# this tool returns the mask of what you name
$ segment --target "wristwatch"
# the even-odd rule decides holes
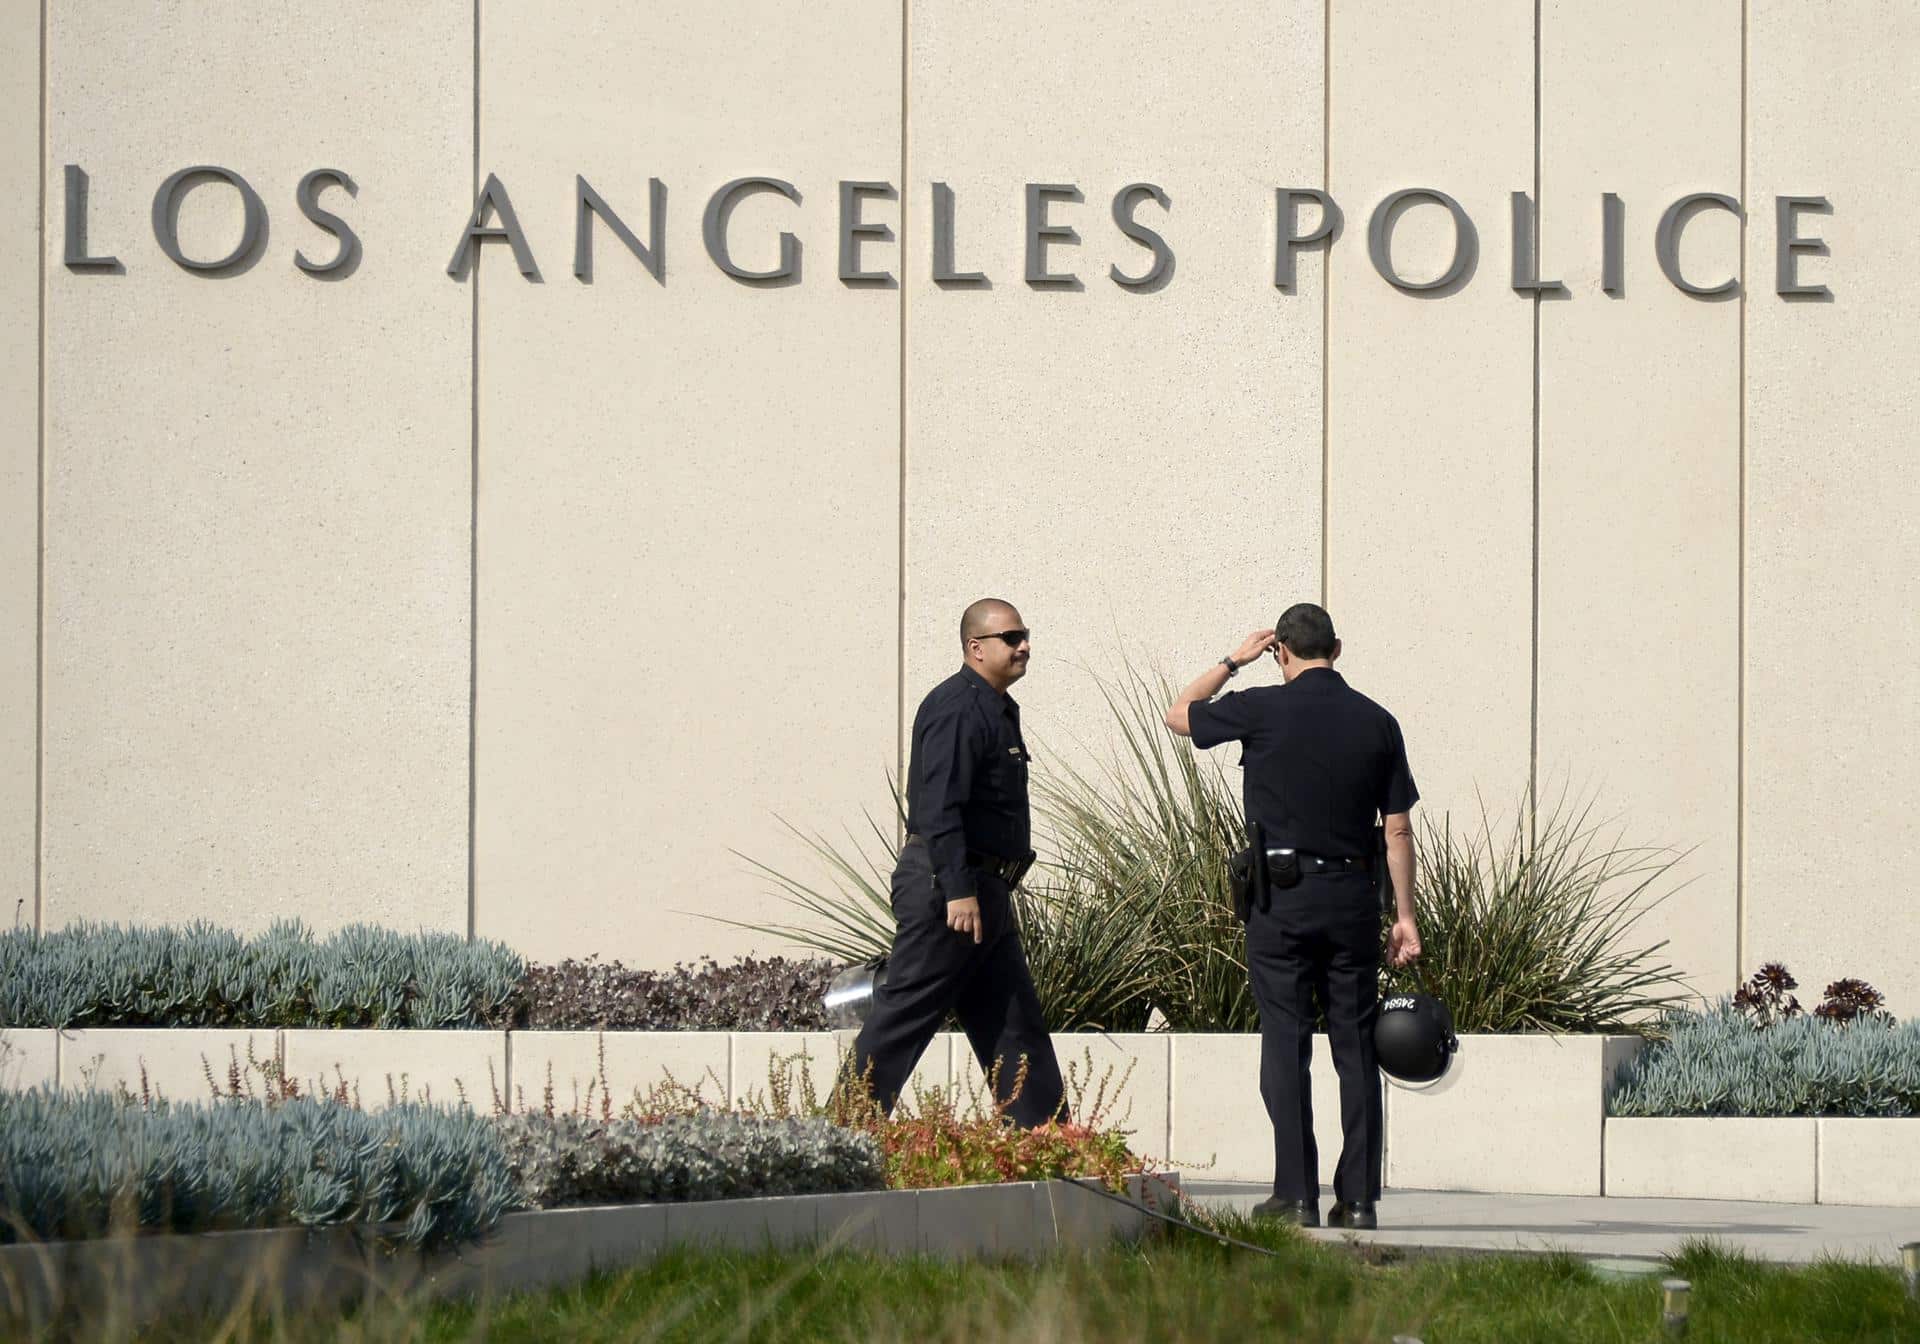
[[[1219,662],[1227,669],[1227,673],[1229,680],[1236,675],[1240,665],[1235,662],[1230,655],[1223,657]]]

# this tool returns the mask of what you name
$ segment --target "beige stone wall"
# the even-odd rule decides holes
[[[0,170],[0,928],[12,927],[16,914],[30,927],[36,916],[35,844],[37,751],[38,569],[39,302],[40,132],[39,7],[28,0],[5,0],[0,10]]]
[[[924,692],[959,666],[958,613],[975,596],[1011,597],[1036,632],[1033,671],[1017,691],[1036,756],[1067,754],[1078,738],[1106,747],[1111,724],[1088,670],[1113,674],[1121,655],[1182,678],[1276,614],[1291,594],[1318,595],[1323,253],[1303,254],[1296,294],[1271,286],[1275,187],[1322,183],[1321,7],[1317,0],[1262,0],[1219,6],[1206,24],[1168,24],[1158,3],[1040,6],[1012,0],[988,5],[916,5],[907,82],[909,181],[905,450],[905,727]],[[1052,206],[1049,219],[1074,227],[1081,244],[1049,248],[1049,267],[1077,276],[1081,289],[1035,288],[1024,281],[1025,183],[1076,184],[1085,200]],[[1110,279],[1110,268],[1144,275],[1148,253],[1116,230],[1110,214],[1115,193],[1139,181],[1161,186],[1170,206],[1142,203],[1135,217],[1165,236],[1176,253],[1172,282],[1155,293],[1129,291]],[[991,288],[941,289],[929,278],[931,184],[939,180],[955,192],[957,266],[987,275]]]
[[[583,4],[566,24],[527,1],[224,12],[179,0],[129,21],[105,1],[49,7],[46,156],[37,175],[38,8],[9,6],[0,210],[0,547],[0,884],[32,896],[35,733],[44,734],[43,918],[377,919],[499,936],[542,959],[595,952],[649,965],[774,945],[705,916],[767,922],[786,913],[735,851],[815,874],[774,817],[829,834],[885,814],[905,720],[955,659],[957,609],[985,591],[1016,600],[1040,636],[1022,698],[1042,758],[1112,745],[1092,675],[1123,656],[1182,680],[1294,599],[1325,597],[1349,646],[1343,670],[1400,716],[1430,813],[1511,815],[1528,787],[1592,797],[1628,841],[1690,850],[1644,930],[1707,993],[1775,955],[1812,982],[1863,974],[1920,1012],[1920,980],[1896,955],[1916,929],[1891,879],[1920,853],[1902,788],[1913,739],[1915,532],[1908,519],[1915,194],[1902,174],[1920,32],[1904,5],[1488,3],[1471,7],[1239,0],[1191,23],[1152,3]],[[186,275],[159,253],[146,212],[167,172],[209,161],[247,174],[272,220],[259,264],[224,280]],[[1418,185],[1450,192],[1475,221],[1478,266],[1457,293],[1413,297],[1384,283],[1367,258],[1368,217],[1388,192]],[[769,265],[782,229],[801,241],[800,283],[767,289],[724,277],[704,254],[700,213],[721,182],[758,173],[791,181],[802,199],[749,198],[732,222],[741,262]],[[293,207],[300,174],[327,165],[353,173],[364,261],[346,282],[312,281],[291,260],[332,247]],[[1677,293],[1654,266],[1653,225],[1674,196],[1705,189],[1743,198],[1748,220],[1701,215],[1682,253],[1689,274],[1744,276],[1744,296],[1711,303]],[[573,276],[576,173],[646,238],[650,178],[667,184],[664,286],[599,225],[592,284]],[[497,242],[465,282],[444,273],[479,183],[493,173],[509,190],[541,273],[524,279]],[[1837,213],[1803,219],[1834,251],[1801,262],[1835,302],[1787,303],[1773,294],[1773,194],[1827,194]],[[1275,188],[1327,187],[1346,213],[1335,248],[1301,253],[1295,293],[1272,286]],[[841,180],[891,182],[865,214],[897,235],[863,250],[895,283],[848,287],[835,276]],[[1026,183],[1074,184],[1051,216],[1080,235],[1048,255],[1077,285],[1033,288],[1023,277]],[[1134,211],[1177,255],[1170,285],[1134,293],[1108,277],[1148,262],[1109,217],[1115,193],[1137,182],[1166,191]],[[126,274],[75,274],[60,264],[62,165],[93,174],[92,239]],[[46,609],[37,622],[38,286],[27,251],[45,184]],[[1538,197],[1541,266],[1569,295],[1536,303],[1511,290],[1510,191]],[[1453,244],[1444,211],[1421,205],[1400,220],[1394,260],[1412,278],[1441,271]],[[223,251],[239,227],[227,193],[202,188],[183,215],[190,250]],[[934,183],[954,191],[956,263],[988,283],[936,285],[930,267]],[[1601,192],[1625,204],[1625,292],[1601,293]]]
[[[1446,8],[1399,1],[1337,10],[1330,40],[1330,185],[1348,215],[1346,235],[1334,252],[1328,330],[1327,604],[1348,648],[1342,670],[1401,718],[1425,809],[1473,821],[1480,804],[1510,813],[1526,789],[1529,765],[1532,532],[1531,307],[1508,290],[1507,195],[1531,179],[1533,130],[1532,5],[1525,0]],[[1395,189],[1418,186],[1444,189],[1472,216],[1479,236],[1478,268],[1458,293],[1414,297],[1383,283],[1368,260],[1366,227],[1374,206]],[[1446,273],[1455,238],[1445,209],[1425,204],[1408,210],[1393,240],[1399,273],[1421,282]]]
[[[1920,180],[1900,166],[1920,117],[1913,67],[1920,44],[1920,11],[1893,2],[1855,5],[1754,4],[1749,19],[1748,193],[1753,202],[1748,265],[1754,292],[1746,310],[1745,906],[1740,942],[1746,965],[1782,957],[1812,990],[1841,975],[1864,977],[1891,995],[1902,1014],[1920,1013],[1920,977],[1908,952],[1920,925],[1904,876],[1920,855],[1920,827],[1910,800],[1920,742],[1920,705],[1912,686],[1920,656],[1920,524],[1916,523],[1913,449],[1920,412],[1913,369],[1913,316],[1920,303]],[[1801,233],[1826,238],[1833,255],[1802,260],[1801,276],[1830,286],[1833,302],[1783,302],[1772,296],[1775,255],[1771,208],[1775,194],[1826,195],[1835,213],[1802,216]]]
[[[469,195],[472,87],[470,10],[451,0],[396,6],[365,0],[321,7],[152,5],[135,20],[113,0],[49,6],[44,770],[44,921],[208,918],[245,929],[294,913],[323,928],[360,918],[462,931],[466,927],[470,300],[440,270]],[[169,172],[217,163],[245,176],[266,204],[270,234],[247,273],[218,279],[188,273],[163,256],[148,222],[153,195]],[[321,166],[343,167],[361,185],[358,200],[330,199],[369,242],[357,274],[328,284],[295,269],[295,249],[328,258],[334,245],[293,208],[299,178]],[[77,273],[62,265],[61,167],[71,162],[91,174],[91,247],[120,257],[125,274]],[[200,187],[182,209],[181,242],[191,257],[219,258],[240,239],[240,204],[228,187]]]
[[[837,181],[899,178],[901,45],[897,10],[856,3],[645,6],[606,0],[557,25],[544,4],[488,4],[481,13],[481,161],[513,190],[544,276],[530,285],[496,244],[480,269],[475,890],[477,930],[549,959],[598,951],[644,962],[731,954],[768,941],[704,917],[778,921],[783,913],[732,850],[794,869],[804,856],[776,819],[833,830],[886,802],[886,772],[894,760],[898,637],[899,292],[836,282]],[[710,194],[731,179],[760,173],[793,183],[799,205],[763,193],[736,209],[730,233],[742,267],[772,269],[781,229],[800,238],[800,284],[761,289],[722,275],[703,251],[701,217]],[[605,231],[597,236],[593,284],[572,276],[574,174],[581,173],[645,241],[650,176],[668,185],[664,286]],[[867,265],[900,272],[897,246],[867,247]],[[874,201],[865,216],[898,225],[898,203]]]
[[[1736,969],[1729,931],[1737,920],[1740,304],[1687,297],[1661,276],[1653,252],[1654,227],[1669,202],[1691,190],[1740,191],[1741,46],[1738,6],[1552,3],[1542,8],[1540,168],[1542,275],[1565,282],[1568,298],[1541,302],[1539,317],[1538,774],[1542,799],[1596,797],[1596,816],[1618,815],[1627,843],[1692,849],[1673,876],[1688,883],[1647,916],[1649,928],[1673,940],[1665,955],[1704,989],[1728,985]],[[1684,234],[1684,273],[1709,282],[1740,272],[1739,225],[1730,215],[1704,214]],[[1622,198],[1624,289],[1617,297],[1602,292],[1602,195]],[[1673,52],[1687,52],[1687,77],[1674,78]],[[1751,302],[1772,301],[1764,284]]]

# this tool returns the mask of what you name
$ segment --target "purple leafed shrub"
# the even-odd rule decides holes
[[[1737,990],[1732,1000],[1732,1007],[1760,1029],[1801,1016],[1804,1010],[1792,992],[1799,984],[1782,962],[1768,962]],[[1897,1021],[1886,1008],[1884,996],[1867,982],[1854,978],[1844,978],[1826,985],[1821,1003],[1812,1011],[1815,1018],[1837,1025],[1863,1022],[1892,1027]]]
[[[705,957],[695,966],[680,964],[665,972],[629,969],[618,961],[603,962],[594,957],[529,967],[520,987],[524,1027],[536,1029],[685,1030],[771,1031],[828,1029],[821,999],[837,966],[825,959],[745,958],[723,965]]]

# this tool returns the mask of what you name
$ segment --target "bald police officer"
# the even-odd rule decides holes
[[[996,1097],[1014,1122],[1030,1128],[1067,1115],[1063,1083],[1013,915],[1011,892],[1032,860],[1027,752],[1010,686],[1027,673],[1031,636],[1015,607],[1001,599],[983,599],[968,606],[961,620],[962,668],[927,694],[915,715],[907,787],[908,833],[891,879],[891,905],[898,925],[885,977],[854,1045],[852,1066],[889,1113],[923,1051],[949,1011],[957,1015],[981,1066],[997,1079]],[[1024,1061],[1026,1077],[1014,1090]]]
[[[1165,717],[1170,728],[1204,750],[1233,740],[1241,743],[1246,818],[1264,833],[1270,878],[1266,892],[1255,891],[1246,926],[1247,960],[1262,1033],[1261,1090],[1276,1136],[1274,1193],[1255,1213],[1311,1226],[1320,1225],[1318,1159],[1312,1124],[1309,1070],[1317,1004],[1324,1011],[1340,1086],[1343,1147],[1335,1175],[1330,1226],[1376,1227],[1382,1143],[1381,1091],[1373,1044],[1380,950],[1372,836],[1376,817],[1383,818],[1397,911],[1386,950],[1392,965],[1405,965],[1421,953],[1413,900],[1414,866],[1410,810],[1417,798],[1399,726],[1391,713],[1347,685],[1332,665],[1342,652],[1329,615],[1316,604],[1290,606],[1272,629],[1256,631],[1180,693]],[[1284,682],[1219,696],[1226,683],[1243,665],[1271,652]]]

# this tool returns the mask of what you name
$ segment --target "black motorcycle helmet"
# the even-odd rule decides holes
[[[1440,1000],[1427,993],[1410,991],[1393,993],[1381,1000],[1373,1032],[1378,1065],[1392,1080],[1419,1088],[1439,1081],[1453,1065],[1458,1045],[1450,1012]]]

